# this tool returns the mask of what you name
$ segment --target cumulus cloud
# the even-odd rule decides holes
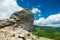
[[[32,11],[34,13],[40,12],[39,13],[42,11],[37,8],[33,8]]]
[[[34,20],[34,25],[45,26],[53,26],[57,27],[55,26],[59,27],[60,25],[60,13],[53,15],[51,15],[47,18],[46,19],[42,18],[38,19],[39,20]]]
[[[37,20],[34,20],[34,24],[38,25],[42,25],[44,21],[44,18],[41,18]]]
[[[19,11],[23,9],[23,8],[18,6],[16,2],[16,0],[0,0],[0,20],[5,19],[10,17],[10,15],[16,11]]]

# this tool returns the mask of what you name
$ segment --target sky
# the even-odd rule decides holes
[[[27,8],[31,10],[32,13],[33,11],[34,17],[34,25],[43,26],[49,26],[60,27],[60,0],[0,0],[0,17],[1,21],[3,19],[9,18],[10,16],[13,12],[23,10],[25,8]]]

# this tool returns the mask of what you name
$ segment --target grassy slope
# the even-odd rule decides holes
[[[57,28],[49,26],[38,26],[34,25],[33,32],[32,31],[33,34],[38,36],[43,37],[51,38],[56,40],[60,40],[60,32],[59,28]]]

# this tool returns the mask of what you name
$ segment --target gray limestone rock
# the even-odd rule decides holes
[[[17,27],[22,25],[24,30],[31,31],[32,27],[33,27],[33,23],[34,19],[33,14],[29,9],[25,9],[21,11],[18,11],[12,14],[10,18],[10,19],[1,20],[0,23],[0,28],[2,28],[6,26],[13,26]],[[16,25],[15,26],[15,24],[16,24]]]
[[[31,13],[30,10],[26,9],[24,9],[24,10],[16,12],[13,14],[12,14],[10,18],[13,19],[15,19],[18,25],[21,24],[23,24],[23,29],[30,31],[31,31],[32,27],[33,27],[33,23],[34,19],[32,11]]]
[[[38,39],[37,36],[34,35],[30,32],[33,27],[33,22],[34,20],[32,11],[31,13],[30,10],[26,9],[24,9],[24,10],[13,13],[9,19],[1,20],[0,21],[0,40],[51,40],[49,39],[40,37]],[[13,31],[13,29],[14,29],[14,30]]]

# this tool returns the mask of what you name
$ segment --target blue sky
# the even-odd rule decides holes
[[[39,13],[43,16],[42,17],[46,18],[50,15],[56,14],[56,13],[60,12],[60,0],[32,0],[34,1],[30,0],[17,0],[18,5],[24,7],[22,8],[27,8],[32,9],[33,8],[37,8],[43,12]],[[36,19],[40,18],[36,13],[36,16],[38,16]]]
[[[31,10],[32,13],[33,11],[34,17],[34,24],[33,22],[34,25],[45,26],[49,26],[60,27],[60,0],[0,0],[0,20],[2,20],[10,17],[11,15],[12,14],[17,11],[20,11],[24,9],[25,8],[27,8]]]
[[[38,8],[36,9],[40,10],[40,12],[36,11],[38,12],[34,13],[34,18],[35,22],[34,20],[35,23],[33,24],[41,25],[52,26],[56,25],[55,26],[59,27],[60,25],[60,20],[59,22],[60,19],[60,0],[17,0],[17,4],[22,7],[25,8],[29,8],[31,10],[34,8]],[[57,17],[58,15],[59,17]],[[50,17],[51,17],[51,18],[50,19]]]

